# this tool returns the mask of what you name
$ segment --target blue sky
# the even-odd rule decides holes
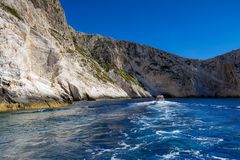
[[[188,58],[205,59],[240,48],[240,0],[61,0],[68,22],[72,27],[79,31],[89,33],[96,33],[119,40],[126,40],[148,45]]]

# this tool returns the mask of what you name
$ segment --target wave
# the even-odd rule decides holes
[[[198,141],[200,141],[201,144],[204,145],[212,146],[220,143],[224,141],[225,140],[221,138],[207,137],[194,137],[191,139]]]
[[[211,156],[209,157],[208,155],[208,158],[212,158],[218,160],[228,160],[230,159],[226,158],[215,156]]]
[[[142,106],[149,106],[157,104],[156,103],[156,101],[151,101],[147,102],[140,102],[134,103],[130,103],[129,106],[135,106],[133,107]]]
[[[165,159],[175,159],[177,155],[178,157],[180,153],[178,152],[171,152],[171,153],[163,155],[162,158]]]
[[[160,135],[167,134],[178,134],[182,132],[179,130],[174,130],[172,131],[156,131],[156,134]]]
[[[127,149],[131,147],[131,146],[125,143],[125,142],[121,142],[117,144],[123,147],[121,148],[117,148],[120,149]]]
[[[163,106],[161,107],[170,106],[180,106],[184,105],[181,103],[170,101],[157,101],[156,100],[152,101],[144,102],[130,103],[130,106],[160,106],[158,107]]]
[[[112,155],[111,160],[122,160],[120,159],[116,158],[116,154],[113,154],[113,157]]]

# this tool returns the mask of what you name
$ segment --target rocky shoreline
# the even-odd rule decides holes
[[[30,102],[0,102],[0,113],[11,112],[27,110],[31,110],[46,109],[62,108],[73,104],[79,101],[65,101],[65,102],[58,100],[60,101],[55,100],[51,100],[47,99],[49,100],[37,100]],[[94,101],[111,100],[120,100],[131,99],[129,98],[123,98],[125,97],[119,98],[110,98],[104,97],[106,98],[90,99],[85,99],[85,101]]]
[[[50,101],[52,102],[40,102],[24,103],[11,103],[7,102],[3,103],[5,102],[0,103],[0,112],[11,112],[25,110],[31,110],[42,109],[57,108],[61,108],[66,106],[70,104],[70,103],[59,102],[55,101]]]

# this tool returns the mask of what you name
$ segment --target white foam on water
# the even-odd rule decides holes
[[[114,153],[113,156],[112,155],[111,160],[121,160],[117,158],[116,159],[116,155]]]
[[[205,123],[203,120],[197,119],[193,121],[195,122],[194,123],[198,124],[202,124]]]
[[[143,102],[131,103],[130,106],[146,106],[155,105],[156,103],[156,101],[151,101],[147,102]]]
[[[176,110],[177,110],[181,109],[179,107],[183,106],[184,104],[176,102],[166,101],[156,101],[155,104],[147,107],[161,113],[162,117],[160,117],[164,119],[165,118],[166,120],[170,118],[175,115]]]
[[[149,106],[153,107],[151,106],[158,107],[168,107],[175,106],[173,107],[178,106],[182,106],[183,104],[177,102],[167,101],[148,101],[150,102],[145,102],[131,103],[130,106]]]
[[[95,155],[99,156],[106,152],[110,152],[114,150],[111,149],[102,149]]]
[[[211,158],[218,160],[228,160],[230,159],[226,158],[215,156],[211,156]]]
[[[148,112],[154,112],[154,114],[159,113],[159,116],[147,117],[149,116],[142,115],[138,117],[134,117],[129,120],[133,123],[141,125],[143,127],[139,129],[141,130],[145,130],[151,128],[158,128],[158,122],[165,121],[171,121],[177,116],[179,109],[182,110],[182,108],[178,107],[179,106],[183,106],[183,104],[181,103],[169,101],[153,101],[149,102],[142,102],[138,104],[150,104],[152,105],[148,105],[147,108],[152,109]],[[160,131],[156,133],[159,134],[178,134],[176,133],[181,131],[179,131],[168,132],[162,133],[164,132]],[[171,127],[175,127],[180,125],[179,124],[174,122],[173,122],[171,126]],[[181,126],[185,126],[188,124],[181,124]],[[158,112],[155,112],[156,111]]]
[[[117,143],[122,147],[120,148],[115,148],[115,150],[126,150],[127,149],[133,151],[131,150],[135,150],[139,149],[142,144],[136,144],[136,145],[132,147],[132,146],[127,144],[124,142],[119,142],[121,143]]]
[[[202,141],[209,141],[211,139],[207,137],[195,137],[192,139]]]
[[[202,155],[200,151],[192,150],[183,150],[179,149],[178,151],[181,153],[189,153],[187,154],[191,155],[200,160],[205,160],[203,153]]]
[[[128,134],[124,132],[121,132],[121,134],[125,135],[123,136],[127,138],[128,136]]]
[[[222,138],[218,138],[208,137],[195,137],[191,138],[194,140],[201,141],[199,142],[203,145],[207,145],[212,146],[220,143],[224,141]]]
[[[182,132],[179,130],[175,130],[171,131],[156,131],[157,136],[158,135],[171,134],[180,134]]]
[[[210,105],[216,108],[217,109],[230,109],[226,106],[222,105]]]
[[[125,143],[125,142],[121,142],[117,144],[123,147],[121,148],[115,148],[118,149],[127,149],[131,147],[131,146]]]
[[[136,144],[135,147],[131,147],[130,150],[136,150],[140,148],[141,144]]]
[[[184,104],[180,103],[171,101],[155,101],[156,105],[161,106],[181,106]]]
[[[142,119],[140,119],[137,123],[142,125],[142,128],[139,129],[142,130],[148,129],[145,127],[151,127],[152,126],[151,121],[149,123],[148,120]]]
[[[167,159],[172,159],[177,158],[175,157],[179,155],[179,152],[171,152],[171,153],[163,155],[162,158]]]

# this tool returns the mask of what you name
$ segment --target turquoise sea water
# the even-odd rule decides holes
[[[126,159],[130,160],[145,159],[153,160],[158,159],[217,159],[221,160],[230,159],[240,159],[240,99],[170,99],[164,102],[158,102],[151,100],[141,99],[139,100],[101,101],[95,102],[80,102],[68,107],[61,109],[51,109],[32,111],[26,111],[11,113],[4,113],[0,114],[0,159],[18,159],[22,160],[29,159],[97,159],[101,160],[108,159]]]

